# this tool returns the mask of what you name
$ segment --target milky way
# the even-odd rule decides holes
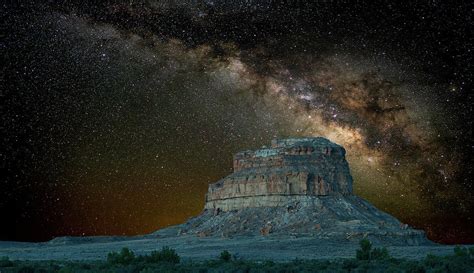
[[[138,234],[152,231],[164,226],[178,223],[200,212],[208,184],[231,172],[232,154],[245,149],[253,149],[269,143],[272,138],[303,136],[323,136],[345,147],[354,179],[355,192],[405,222],[428,231],[431,238],[448,242],[468,241],[473,239],[469,226],[472,222],[472,161],[470,157],[472,128],[464,119],[473,111],[469,99],[465,99],[471,74],[445,79],[427,69],[422,55],[413,56],[376,39],[333,38],[330,28],[313,33],[297,32],[280,37],[265,38],[250,46],[233,39],[211,39],[191,44],[179,34],[171,37],[143,25],[127,27],[113,21],[99,20],[93,15],[50,9],[30,12],[29,22],[21,21],[23,15],[13,15],[12,22],[25,22],[15,27],[16,33],[7,40],[9,67],[6,77],[8,85],[2,124],[9,131],[4,140],[4,165],[10,173],[5,180],[10,190],[3,194],[2,208],[17,207],[11,226],[3,236],[8,239],[39,240],[61,235]],[[32,221],[47,231],[36,233],[20,225]]]

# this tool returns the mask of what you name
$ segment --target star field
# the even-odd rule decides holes
[[[0,207],[5,224],[0,235],[1,240],[45,240],[62,235],[127,235],[148,233],[165,226],[179,223],[201,211],[207,186],[231,172],[233,153],[266,145],[274,138],[301,136],[322,136],[346,147],[357,194],[406,223],[426,230],[431,239],[450,243],[473,242],[472,223],[473,196],[472,173],[472,36],[472,7],[462,2],[455,6],[437,1],[400,5],[383,1],[376,3],[329,1],[313,3],[262,5],[249,13],[245,4],[226,7],[203,4],[196,10],[180,9],[162,12],[155,1],[97,4],[90,2],[65,1],[61,4],[6,6],[6,23],[12,28],[1,45],[6,64],[2,74],[2,119],[3,137],[2,158],[4,191],[0,193]]]

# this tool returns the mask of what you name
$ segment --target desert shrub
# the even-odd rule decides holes
[[[387,249],[384,247],[380,248],[374,248],[371,253],[371,259],[374,260],[385,260],[390,258],[390,256]]]
[[[360,241],[360,249],[356,250],[356,259],[359,260],[385,260],[390,258],[388,251],[385,247],[381,248],[376,248],[372,249],[372,244],[369,240],[365,239],[364,239]]]
[[[371,242],[368,240],[366,239],[364,239],[359,242],[360,248],[361,249],[356,250],[356,259],[359,260],[370,260],[370,254],[372,246]]]
[[[1,257],[0,260],[0,267],[11,267],[13,266],[13,262],[8,259],[10,258],[6,257]]]
[[[430,253],[424,258],[423,263],[426,267],[430,268],[434,268],[442,265],[443,264],[442,259],[443,258],[434,255]]]
[[[168,247],[163,247],[161,251],[154,251],[148,256],[144,259],[148,262],[153,263],[168,262],[166,263],[176,264],[180,262],[180,257],[176,252],[175,250]]]
[[[457,246],[454,248],[454,252],[455,256],[460,257],[464,257],[469,256],[469,251],[468,249],[464,247]]]
[[[402,270],[407,273],[431,273],[438,272],[434,267],[438,266],[440,264],[444,267],[442,259],[444,259],[442,257],[438,257],[430,254],[423,260],[413,260],[401,259],[399,264],[397,266],[398,269]],[[439,263],[436,263],[436,258],[437,258]],[[444,272],[446,271],[441,271]]]
[[[134,261],[135,257],[135,253],[127,248],[121,248],[123,249],[119,252],[110,252],[107,256],[107,262],[113,264],[117,264],[126,265],[130,264]]]
[[[226,250],[225,250],[221,252],[219,258],[221,261],[228,262],[230,261],[232,257],[230,252]]]
[[[472,262],[472,258],[470,263],[470,265],[468,260],[466,258],[468,257],[461,258],[454,256],[456,257],[448,258],[444,258],[443,266],[439,267],[444,269],[444,272],[451,273],[456,273],[454,272],[460,273],[467,272],[471,273],[474,272],[474,265]]]

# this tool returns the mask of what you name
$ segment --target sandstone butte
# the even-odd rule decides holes
[[[352,241],[357,242],[364,237],[374,241],[404,245],[430,244],[423,231],[413,229],[402,223],[392,216],[379,210],[368,202],[353,194],[353,181],[348,163],[345,158],[346,152],[344,148],[322,137],[308,137],[273,140],[269,148],[264,147],[254,151],[245,151],[237,153],[233,160],[233,173],[209,186],[204,209],[201,214],[180,225],[157,231],[156,235],[177,231],[177,235],[194,235],[200,237],[214,237],[229,238],[243,236],[255,236],[310,237],[334,243]]]

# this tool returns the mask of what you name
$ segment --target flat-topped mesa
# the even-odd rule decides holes
[[[232,210],[247,207],[283,206],[290,201],[309,201],[309,197],[333,195],[352,195],[352,179],[347,161],[345,159],[345,152],[344,148],[324,138],[316,137],[314,138],[296,138],[277,140],[273,140],[270,148],[263,148],[258,150],[239,152],[234,157],[234,172],[216,183],[210,185],[206,198],[206,209]]]
[[[200,237],[267,236],[297,236],[317,238],[321,244],[351,241],[357,244],[361,238],[368,238],[372,241],[405,245],[410,244],[430,244],[423,232],[409,228],[393,217],[379,210],[368,202],[357,196],[352,194],[352,179],[343,147],[323,138],[294,138],[272,141],[271,147],[237,153],[234,157],[234,173],[209,186],[205,207],[201,214],[179,226],[178,235],[194,234]]]

